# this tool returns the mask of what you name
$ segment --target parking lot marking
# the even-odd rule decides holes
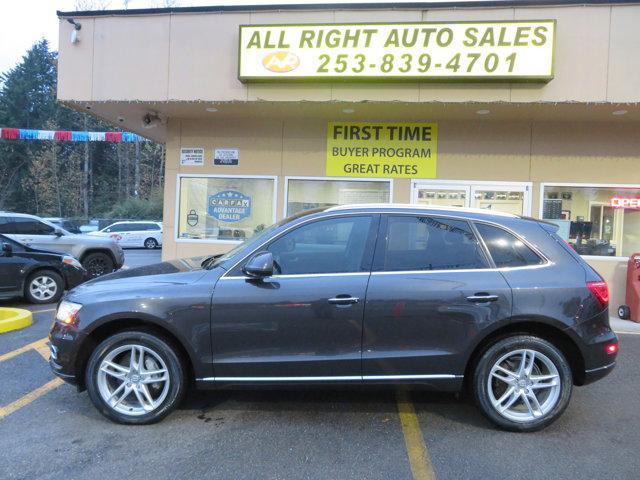
[[[55,308],[50,308],[52,309],[46,309],[42,310],[32,311],[32,314],[44,313],[48,312],[52,312],[56,310]]]
[[[414,480],[433,480],[436,478],[431,461],[419,424],[415,409],[406,391],[404,390],[398,390],[397,395],[397,404],[409,460],[412,473]]]
[[[40,354],[44,356],[42,352],[47,349],[46,345],[48,338],[46,337],[36,341],[14,350],[4,354],[0,355],[0,362],[8,360],[25,352],[33,349],[37,350]],[[44,359],[48,360],[48,349],[46,358]]]
[[[3,407],[0,407],[0,420],[29,404],[48,392],[54,389],[63,383],[62,379],[55,378],[25,395],[19,399]]]

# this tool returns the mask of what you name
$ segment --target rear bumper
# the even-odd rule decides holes
[[[594,382],[605,377],[613,370],[617,363],[614,360],[613,362],[607,365],[591,369],[585,371],[583,384],[586,385]]]

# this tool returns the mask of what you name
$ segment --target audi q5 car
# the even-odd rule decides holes
[[[555,225],[533,219],[481,210],[391,205],[357,205],[318,209],[290,217],[264,230],[222,256],[171,261],[110,274],[75,288],[60,302],[50,334],[52,372],[85,390],[99,411],[114,422],[143,425],[162,419],[181,402],[190,383],[201,389],[243,385],[406,385],[441,391],[469,390],[483,415],[506,430],[531,431],[548,426],[566,409],[574,386],[586,385],[608,374],[615,365],[619,341],[609,326],[607,285],[600,276],[557,235]]]

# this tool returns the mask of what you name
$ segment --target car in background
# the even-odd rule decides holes
[[[82,232],[79,227],[78,223],[72,220],[64,218],[56,217],[46,217],[43,219],[57,226],[62,228],[71,233],[76,234],[81,234]]]
[[[0,253],[0,299],[23,297],[32,304],[56,303],[61,297],[65,289],[70,289],[84,282],[87,278],[87,273],[78,260],[68,255],[33,248],[15,241],[3,235],[0,235],[0,242],[2,249]]]
[[[116,222],[99,231],[87,233],[89,235],[113,238],[123,247],[131,248],[138,247],[143,247],[149,249],[154,249],[162,246],[162,235],[163,231],[161,222],[143,221],[123,221],[121,222]]]
[[[111,239],[84,235],[75,235],[60,227],[37,216],[25,214],[6,212],[0,212],[0,233],[5,235],[14,240],[33,248],[54,251],[70,255],[78,259],[86,270],[91,278],[110,273],[121,268],[124,263],[124,253],[121,246]]]

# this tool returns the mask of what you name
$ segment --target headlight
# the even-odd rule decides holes
[[[67,264],[79,269],[83,269],[83,268],[80,262],[73,257],[69,256],[65,256],[61,259],[63,263]]]
[[[68,325],[75,324],[76,322],[77,314],[83,305],[67,301],[62,301],[58,307],[55,318],[59,322]]]

